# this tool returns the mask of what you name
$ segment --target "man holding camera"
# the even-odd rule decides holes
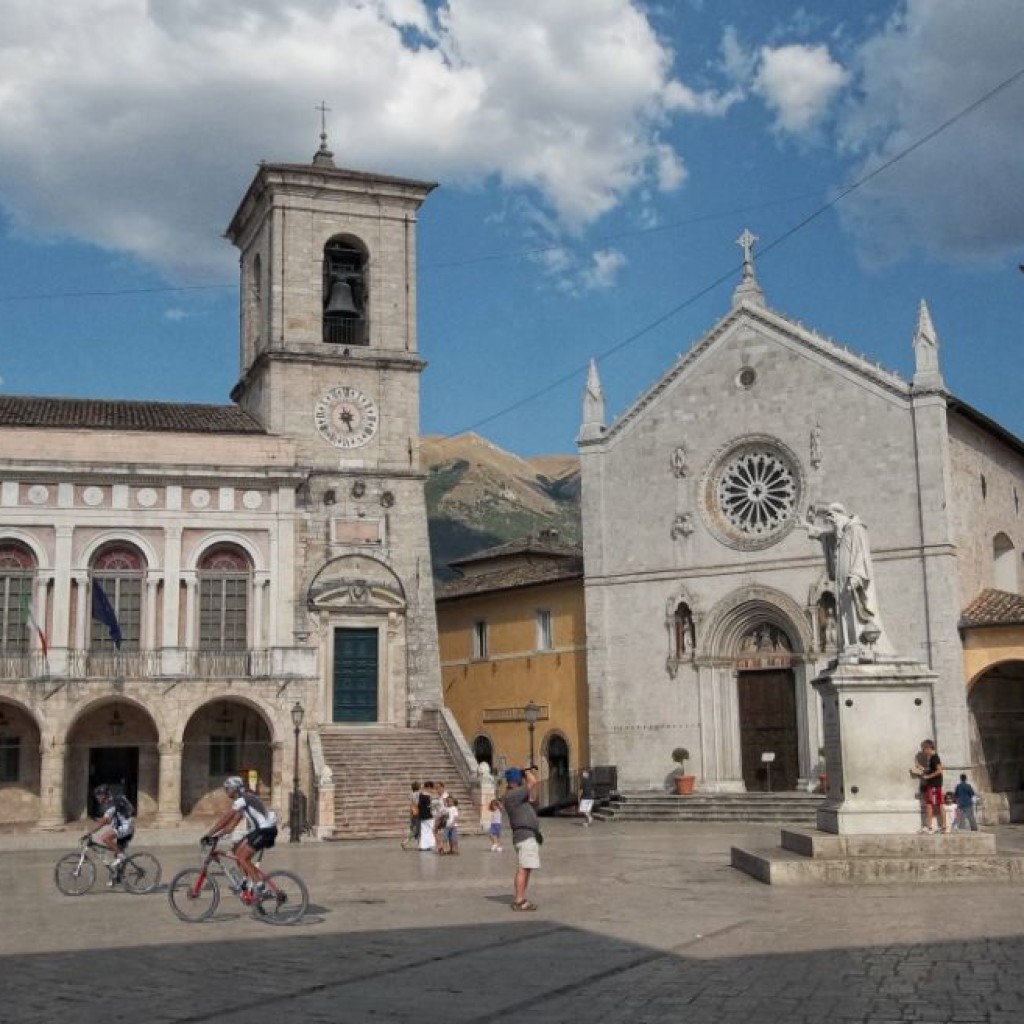
[[[513,843],[518,859],[518,865],[514,881],[514,898],[511,910],[520,912],[537,910],[537,906],[527,898],[526,893],[532,871],[540,868],[539,846],[542,841],[537,814],[533,802],[538,781],[536,765],[524,769],[510,768],[505,771],[506,791],[501,801],[508,817],[512,832]]]

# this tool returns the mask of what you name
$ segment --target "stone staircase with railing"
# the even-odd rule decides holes
[[[460,828],[463,834],[476,830],[479,814],[474,810],[470,792],[440,734],[430,729],[381,729],[370,727],[326,726],[319,731],[324,761],[332,769],[334,785],[334,839],[402,837],[407,834],[411,781],[444,781],[449,793],[458,800],[461,814]]]
[[[623,792],[613,795],[609,803],[600,808],[600,817],[617,821],[769,822],[814,825],[817,809],[823,795],[792,791],[768,793],[678,795],[655,791]]]

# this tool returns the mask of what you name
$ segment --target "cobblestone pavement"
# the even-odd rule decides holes
[[[767,826],[606,823],[586,830],[561,819],[545,825],[544,865],[530,889],[540,908],[534,915],[509,912],[513,853],[490,854],[484,837],[466,837],[460,858],[401,852],[397,842],[279,844],[268,862],[300,872],[311,890],[311,912],[301,925],[274,929],[255,920],[227,893],[213,922],[188,925],[172,916],[164,890],[140,897],[100,888],[78,899],[61,896],[52,882],[53,863],[75,837],[47,837],[45,849],[24,849],[30,840],[0,840],[0,883],[4,897],[0,950],[0,1022],[207,1022],[373,1022],[657,1024],[818,1024],[822,1022],[1014,1022],[1024,1021],[1024,886],[1001,883],[791,889],[766,887],[727,866],[730,845],[775,845],[779,829]],[[168,846],[166,836],[149,836],[167,877],[199,860],[198,847]],[[1024,850],[1024,825],[997,829],[1000,846]]]

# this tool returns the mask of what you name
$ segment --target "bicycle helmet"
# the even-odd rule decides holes
[[[223,788],[229,792],[236,792],[240,793],[244,791],[245,785],[241,777],[235,776],[231,776],[226,779],[223,784]]]
[[[111,798],[111,791],[109,785],[105,784],[100,784],[95,787],[93,793],[96,800],[101,801],[106,800]]]

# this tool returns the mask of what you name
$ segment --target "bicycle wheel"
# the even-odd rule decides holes
[[[203,872],[199,869],[191,868],[179,872],[171,881],[168,888],[168,898],[173,911],[182,920],[188,922],[198,922],[210,918],[216,910],[219,903],[220,894],[217,882],[208,874],[201,878]]]
[[[140,852],[128,858],[122,868],[121,879],[126,891],[135,894],[142,894],[149,893],[158,886],[161,878],[161,865],[154,855],[145,852]]]
[[[308,907],[308,892],[302,879],[289,871],[276,871],[265,875],[267,889],[253,906],[254,916],[267,923],[276,924],[290,924],[299,920],[305,913]]]
[[[80,853],[69,853],[60,859],[55,866],[54,876],[56,885],[61,892],[70,896],[78,896],[87,892],[93,885],[96,879],[96,866],[89,857],[83,858]]]

